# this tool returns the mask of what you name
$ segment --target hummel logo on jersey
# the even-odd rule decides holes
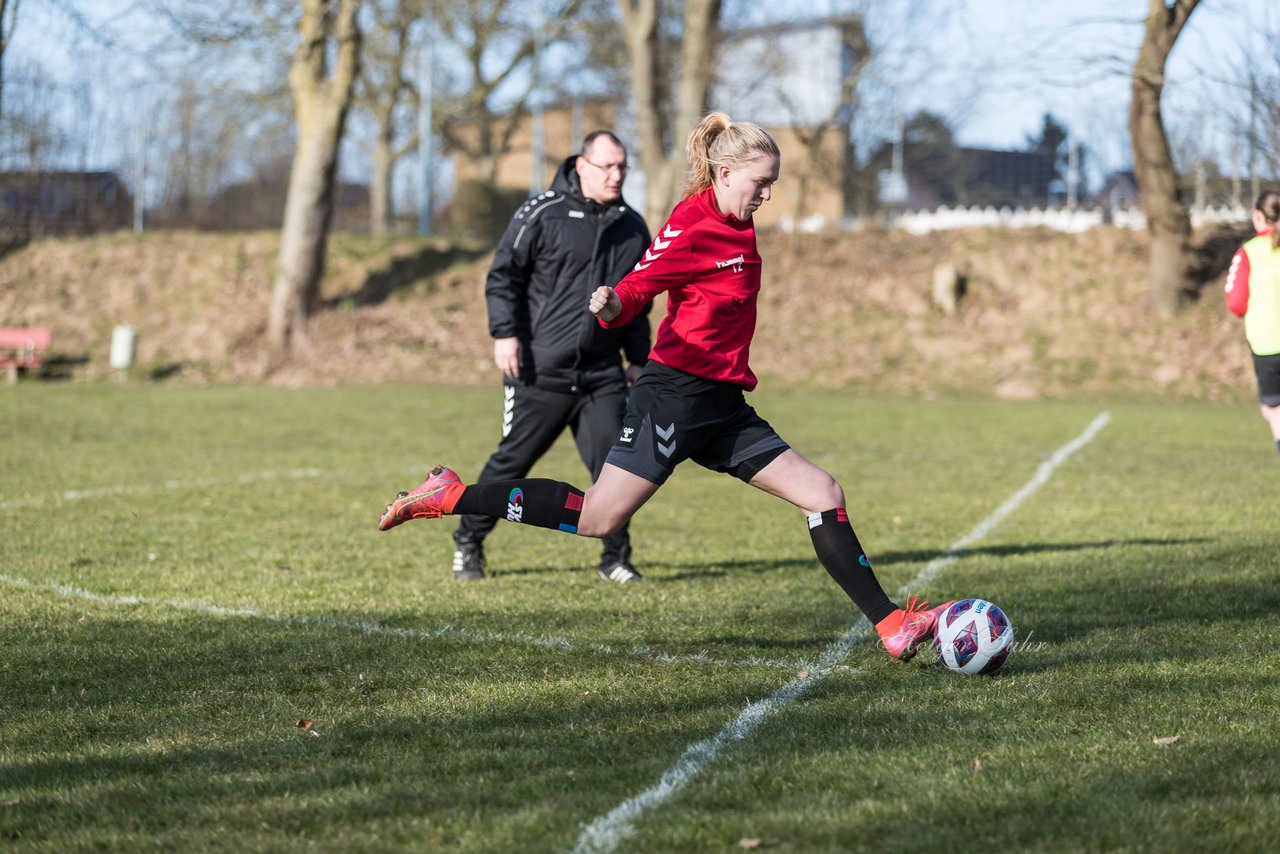
[[[672,239],[680,235],[683,230],[673,230],[670,225],[667,225],[663,233],[654,239],[653,244],[653,248],[661,251],[666,249],[670,244]],[[665,241],[661,238],[667,237]]]
[[[674,433],[675,427],[674,422],[664,428],[654,424],[654,429],[659,439],[665,441],[671,439]],[[676,441],[670,441],[669,444],[664,444],[660,441],[656,443],[657,450],[665,457],[670,458],[674,452],[676,445]]]
[[[631,443],[633,438],[634,428],[628,427],[623,427],[622,434],[620,441],[624,443]]]
[[[730,259],[716,262],[717,268],[722,269],[728,267],[732,267],[734,272],[742,272],[745,261],[743,254]]]
[[[1224,290],[1226,293],[1230,293],[1234,290],[1235,279],[1240,263],[1242,255],[1238,253],[1232,257]]]
[[[509,495],[507,513],[507,520],[518,523],[522,521],[524,497],[522,490],[517,487],[513,489]]]
[[[639,271],[645,269],[654,261],[661,256],[662,252],[669,247],[673,239],[681,234],[683,230],[675,230],[668,224],[662,233],[655,238],[651,248],[646,251],[643,261],[635,264],[634,271]]]

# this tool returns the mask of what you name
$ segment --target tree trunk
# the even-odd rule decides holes
[[[663,61],[659,48],[659,12],[657,0],[619,0],[622,11],[631,85],[636,104],[639,141],[639,159],[646,180],[645,218],[653,230],[660,227],[674,205],[679,193],[678,179],[684,172],[684,137],[701,118],[708,101],[714,43],[722,0],[689,0],[684,6],[680,84],[673,100],[664,69],[672,60]],[[675,100],[675,127],[667,119],[669,112],[666,102]]]
[[[1199,0],[1176,0],[1169,6],[1165,0],[1149,0],[1144,37],[1132,75],[1132,96],[1129,115],[1129,129],[1133,151],[1134,169],[1151,240],[1149,267],[1149,302],[1158,315],[1168,316],[1177,312],[1191,289],[1188,273],[1191,258],[1191,229],[1189,213],[1184,202],[1163,122],[1160,103],[1166,62],[1178,36]]]
[[[380,39],[382,49],[371,54],[366,51],[362,65],[366,71],[375,63],[381,66],[382,75],[377,74],[378,68],[364,80],[369,110],[372,114],[376,130],[372,154],[369,220],[371,234],[382,236],[391,231],[393,212],[391,196],[392,174],[395,166],[408,148],[416,148],[416,132],[405,147],[398,149],[395,144],[398,126],[397,118],[403,95],[412,89],[403,76],[410,49],[409,30],[422,13],[421,4],[410,0],[399,0],[391,10],[393,17],[389,22],[378,15],[378,5],[372,6],[378,25],[376,38]]]
[[[390,196],[391,174],[395,159],[392,136],[394,131],[389,115],[385,122],[379,117],[380,122],[372,153],[372,170],[370,190],[370,222],[371,232],[376,235],[384,235],[389,232],[392,208]]]
[[[646,194],[644,212],[651,229],[656,230],[666,212],[653,202],[660,193],[659,187],[670,185],[670,177],[666,172],[666,149],[665,140],[668,136],[665,110],[662,104],[659,80],[657,0],[619,0],[623,14],[624,34],[629,63],[629,75],[637,112],[638,158],[645,176]]]
[[[317,305],[333,208],[333,188],[337,159],[337,143],[314,133],[299,138],[290,176],[276,277],[270,311],[268,330],[270,343],[277,352],[286,352],[294,345],[304,349],[307,343],[307,324]]]
[[[299,46],[293,58],[288,75],[294,101],[298,140],[287,194],[278,267],[269,310],[267,333],[269,345],[279,354],[287,353],[294,344],[305,347],[307,324],[317,305],[328,233],[332,218],[339,148],[352,99],[359,60],[360,34],[356,20],[361,0],[302,0]],[[329,74],[327,58],[332,50],[333,72]]]

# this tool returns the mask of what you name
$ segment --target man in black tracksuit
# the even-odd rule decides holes
[[[588,309],[589,296],[599,285],[615,285],[641,259],[651,239],[643,218],[622,200],[621,190],[627,171],[626,150],[613,133],[598,130],[584,138],[582,153],[565,159],[549,190],[531,199],[517,211],[498,245],[485,290],[495,361],[504,378],[503,434],[498,447],[478,476],[477,482],[523,478],[568,425],[572,429],[580,456],[595,480],[620,429],[628,386],[639,376],[651,346],[647,310],[621,330],[603,330]],[[483,578],[483,540],[496,524],[492,517],[465,515],[455,533],[454,574],[459,581]],[[632,565],[627,528],[604,539],[599,575],[606,580],[625,583],[641,578]],[[619,351],[624,352],[629,366],[624,370]]]

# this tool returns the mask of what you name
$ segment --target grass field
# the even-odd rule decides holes
[[[631,528],[644,584],[619,588],[595,577],[598,544],[540,530],[501,527],[486,544],[493,577],[466,585],[452,581],[448,522],[417,523],[379,534],[375,522],[385,501],[441,461],[473,477],[497,439],[498,391],[421,386],[307,389],[19,385],[0,395],[0,839],[20,850],[183,850],[734,851],[925,850],[973,839],[1017,850],[1275,850],[1280,844],[1280,605],[1276,454],[1252,405],[870,400],[832,394],[756,394],[754,403],[794,445],[843,481],[851,517],[889,591],[926,576],[926,598],[990,597],[1015,621],[1020,647],[997,678],[963,678],[940,669],[929,652],[904,665],[865,642],[831,653],[859,620],[815,559],[801,514],[730,479],[684,466]],[[1106,410],[1111,420],[977,541],[953,551]],[[535,473],[584,483],[572,446],[562,441]]]

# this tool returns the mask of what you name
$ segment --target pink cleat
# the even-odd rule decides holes
[[[955,604],[957,600],[950,600],[938,606],[929,609],[928,613],[932,615],[934,626],[935,633],[937,624],[941,619],[943,615],[951,606]]]
[[[412,519],[422,518],[427,519],[436,518],[451,513],[465,487],[455,472],[446,467],[437,465],[430,472],[424,483],[411,492],[399,492],[395,499],[385,507],[378,525],[380,530],[385,531]]]
[[[900,660],[905,661],[913,657],[920,646],[932,637],[940,614],[953,603],[949,602],[931,610],[927,602],[920,603],[918,596],[909,596],[906,609],[898,609],[875,626],[883,646],[890,655]]]

